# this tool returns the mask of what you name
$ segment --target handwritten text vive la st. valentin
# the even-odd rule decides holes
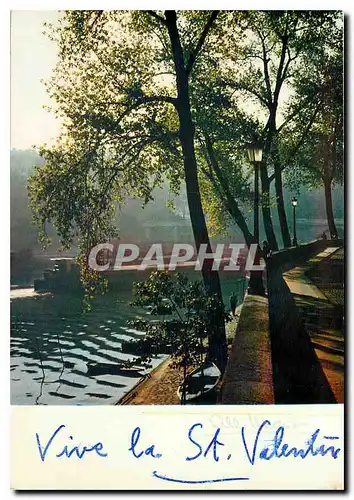
[[[265,419],[259,426],[256,433],[248,433],[245,426],[241,428],[241,452],[247,462],[253,466],[262,461],[293,459],[306,460],[307,457],[328,457],[335,460],[343,450],[335,445],[340,436],[322,435],[320,428],[311,433],[305,443],[298,445],[287,442],[284,426],[279,426],[273,430],[271,421]],[[110,455],[105,443],[99,441],[93,445],[75,444],[74,436],[67,436],[68,430],[66,424],[61,424],[54,431],[48,440],[43,439],[37,431],[36,436],[36,442],[40,459],[44,463],[50,456],[59,459],[77,459],[82,460],[89,455],[95,455],[99,459],[105,459]],[[197,422],[190,427],[186,433],[187,452],[183,458],[188,462],[208,459],[215,462],[232,460],[232,454],[228,448],[227,440],[223,439],[221,428],[217,428],[207,439],[202,423]],[[135,459],[159,463],[164,454],[162,443],[148,441],[141,428],[137,425],[132,431],[127,441],[127,453]],[[194,481],[171,477],[154,470],[152,473],[155,478],[171,482],[195,484],[200,483],[216,483],[214,482],[249,480],[249,477],[232,477],[199,479]],[[268,431],[266,439],[264,434]],[[239,461],[239,452],[237,456]]]

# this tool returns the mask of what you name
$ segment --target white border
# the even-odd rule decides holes
[[[10,113],[9,102],[10,86],[9,82],[10,46],[10,37],[9,16],[10,10],[40,10],[97,8],[99,2],[99,8],[126,8],[137,9],[152,8],[156,9],[167,8],[211,9],[215,7],[215,3],[208,0],[195,2],[188,1],[172,2],[163,2],[159,1],[147,2],[132,0],[128,3],[119,3],[105,0],[100,2],[86,1],[85,3],[77,1],[44,1],[28,2],[22,0],[1,3],[1,23],[0,27],[1,39],[1,66],[3,70],[1,98],[1,115],[2,171],[0,200],[1,200],[1,215],[5,225],[2,229],[2,243],[0,251],[2,266],[0,286],[2,328],[1,343],[2,362],[0,364],[0,369],[2,396],[4,405],[0,414],[2,434],[6,436],[1,471],[1,481],[0,486],[1,498],[11,498],[13,493],[9,489],[9,469],[8,465],[9,447],[9,385],[8,381],[9,367],[9,308],[8,304],[9,266],[9,154],[10,135],[9,120]],[[268,1],[269,2],[251,0],[244,2],[234,2],[218,0],[217,8],[226,9],[246,8],[251,9],[334,9],[343,10],[350,18],[350,25],[346,28],[352,28],[351,14],[353,10],[353,3],[348,1],[335,2],[326,0],[309,2],[300,0],[290,2]],[[349,117],[347,125],[348,129],[346,149],[347,162],[346,191],[348,197],[347,204],[346,230],[348,235],[348,251],[350,251],[350,236],[354,234],[354,216],[354,197],[350,196],[352,189],[352,176],[350,172],[352,167],[351,152],[351,146],[353,139],[353,131],[351,127],[352,103],[347,104],[347,113]],[[348,302],[347,311],[352,310],[352,284],[353,270],[349,254],[347,270]],[[353,53],[353,38],[349,33],[347,52],[347,72],[352,69],[349,63]],[[348,317],[346,329],[348,335],[353,329],[352,318]],[[347,473],[347,477],[353,477],[354,465],[351,459]],[[353,341],[346,359],[353,359]],[[351,73],[348,83],[347,95],[353,83]],[[89,496],[100,498],[103,494],[95,494]],[[350,380],[350,376],[347,372],[347,379]]]

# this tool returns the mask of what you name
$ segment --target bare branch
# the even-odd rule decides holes
[[[285,170],[286,168],[290,166],[290,163],[300,148],[309,132],[314,122],[322,104],[322,100],[317,106],[312,116],[302,134],[299,140],[292,150],[289,156],[288,160],[288,164],[281,167],[281,171]],[[274,174],[269,177],[269,181],[270,183],[275,179],[275,175]]]
[[[296,107],[292,113],[288,116],[278,128],[277,131],[279,132],[286,126],[303,110],[314,98],[312,95],[311,97],[307,99]]]
[[[193,52],[191,53],[187,63],[186,70],[187,75],[189,75],[192,69],[197,57],[199,54],[202,48],[208,34],[219,12],[220,11],[212,11],[211,15],[205,26]]]
[[[267,57],[267,53],[264,40],[262,37],[262,42],[263,60],[264,74],[264,78],[267,90],[268,104],[267,102],[268,108],[272,103],[272,93],[270,79],[268,64],[269,60]]]
[[[258,92],[257,91],[246,84],[242,82],[236,83],[238,82],[230,81],[226,81],[226,84],[230,87],[236,91],[244,91],[254,95],[256,97],[263,103],[263,105],[269,109],[269,104],[267,100]]]
[[[286,35],[282,37],[282,46],[280,58],[278,67],[277,71],[276,82],[274,93],[274,102],[277,102],[283,81],[283,75],[284,75],[283,71],[284,67],[285,59],[287,52],[288,37]]]

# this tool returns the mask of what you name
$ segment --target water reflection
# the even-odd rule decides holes
[[[124,375],[116,370],[93,371],[88,368],[94,363],[121,365],[135,357],[121,351],[121,341],[140,337],[145,334],[127,326],[127,321],[136,317],[142,317],[146,312],[128,306],[131,298],[127,293],[117,295],[108,295],[96,298],[89,313],[82,312],[82,298],[69,295],[49,295],[15,299],[11,301],[11,403],[31,405],[76,404],[114,404],[138,382],[142,375],[146,374],[151,370],[130,371]],[[243,289],[243,283],[238,281],[226,286],[226,295],[229,295],[229,285],[234,289]],[[167,357],[162,355],[152,359],[152,369]]]
[[[128,306],[129,299],[115,296],[98,297],[94,302],[91,313],[83,313],[81,298],[67,295],[58,295],[16,299],[11,304],[11,404],[85,404],[114,403],[138,381],[143,373],[148,373],[144,369],[132,377],[130,372],[129,378],[120,374],[88,374],[88,364],[93,363],[112,363],[116,365],[132,360],[134,356],[121,352],[121,339],[139,338],[144,333],[127,328],[126,321],[136,316],[136,311]],[[165,356],[160,356],[152,360],[153,367],[159,364]]]

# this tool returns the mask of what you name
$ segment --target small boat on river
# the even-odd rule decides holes
[[[216,387],[221,377],[221,373],[217,366],[212,362],[208,362],[203,364],[186,376],[185,380],[183,382],[179,387],[176,393],[181,401],[183,397],[183,392],[185,392],[185,400],[186,402],[198,399],[212,392]]]

